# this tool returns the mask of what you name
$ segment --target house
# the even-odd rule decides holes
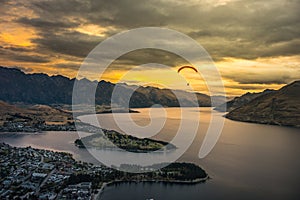
[[[33,173],[31,179],[33,181],[40,181],[47,177],[47,174],[43,173]]]

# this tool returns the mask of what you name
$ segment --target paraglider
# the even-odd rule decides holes
[[[180,71],[182,71],[184,69],[191,69],[195,71],[195,72],[199,72],[198,71],[195,67],[189,66],[183,66],[179,68],[177,72],[180,73]],[[187,83],[187,86],[189,86],[189,83]]]
[[[184,69],[187,69],[185,68],[190,69],[191,69],[195,71],[195,72],[199,72],[198,71],[195,67],[189,66],[183,66],[178,69],[178,73]]]

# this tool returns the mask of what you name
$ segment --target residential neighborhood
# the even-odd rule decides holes
[[[100,174],[104,176],[113,172],[114,171],[103,166],[95,166],[90,164],[78,162],[73,159],[71,154],[46,150],[37,149],[29,147],[25,148],[20,148],[12,147],[7,144],[1,143],[0,146],[0,166],[1,170],[0,175],[0,199],[43,199],[47,200],[56,199],[76,199],[87,200],[94,199],[97,190],[93,189],[98,186],[92,186],[92,181],[72,181],[71,177],[75,177],[79,174]]]
[[[163,163],[150,166],[143,166],[123,164],[118,168],[110,168],[103,165],[96,165],[75,160],[70,153],[54,151],[29,147],[13,147],[4,143],[0,143],[0,199],[31,200],[39,199],[40,200],[89,200],[98,199],[106,185],[118,182],[170,182],[184,184],[193,184],[206,181],[209,178],[206,172],[200,167],[191,163],[171,163],[165,167],[157,170],[159,165],[165,166]],[[133,173],[125,172],[128,168],[145,173]]]

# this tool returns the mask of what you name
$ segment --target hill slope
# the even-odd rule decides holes
[[[244,105],[248,103],[254,99],[262,95],[273,92],[275,90],[271,90],[267,89],[262,92],[256,93],[251,93],[249,92],[239,97],[235,97],[235,98],[229,101],[214,108],[214,110],[216,110],[222,112],[229,112]]]
[[[266,93],[268,94],[261,95],[242,106],[233,110],[226,115],[227,118],[240,121],[260,123],[267,124],[272,124],[288,126],[293,126],[300,127],[300,81],[296,81],[286,86],[277,91]]]
[[[53,130],[58,131],[75,130],[74,122],[73,118],[72,113],[55,108],[45,105],[20,105],[22,104],[15,105],[11,105],[0,100],[0,132],[33,132],[43,130]]]

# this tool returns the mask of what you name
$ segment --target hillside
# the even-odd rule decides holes
[[[12,103],[20,102],[28,104],[43,104],[47,105],[56,104],[72,104],[72,92],[75,79],[70,79],[66,77],[58,75],[56,76],[49,76],[45,74],[26,74],[19,69],[0,67],[0,100]],[[161,89],[147,86],[149,87],[139,87],[133,94],[130,101],[130,107],[134,108],[145,107],[149,107],[156,103],[166,107],[175,107],[179,106],[178,101],[172,91],[168,89]],[[115,86],[115,84],[105,81],[93,82],[83,78],[80,82],[82,86],[80,93],[83,97],[87,94],[89,86],[92,85],[97,84],[97,88],[95,96],[96,105],[110,105],[111,94]],[[196,93],[198,100],[199,106],[207,107],[211,105],[209,96],[204,94]],[[190,93],[183,91],[178,91],[181,97],[184,101],[185,106],[196,106],[195,103],[190,100]],[[121,88],[122,94],[130,93],[134,87],[126,84],[118,84]],[[116,103],[121,106],[125,106],[121,94]],[[91,101],[90,103],[95,103]]]
[[[300,81],[297,81],[285,86],[279,90],[262,95],[259,96],[242,106],[233,110],[226,115],[227,118],[240,121],[279,125],[300,127]]]
[[[55,108],[45,105],[25,105],[21,104],[15,105],[11,105],[0,100],[0,132],[16,132],[20,131],[25,132],[34,132],[44,130],[59,130],[57,131],[66,130],[75,130],[74,121],[71,112],[64,111],[60,109]]]
[[[254,99],[262,95],[264,95],[272,92],[275,90],[271,90],[267,89],[262,92],[256,93],[251,93],[249,92],[239,97],[235,97],[235,98],[229,101],[214,108],[214,110],[216,110],[222,112],[229,112],[244,105],[248,103]]]

